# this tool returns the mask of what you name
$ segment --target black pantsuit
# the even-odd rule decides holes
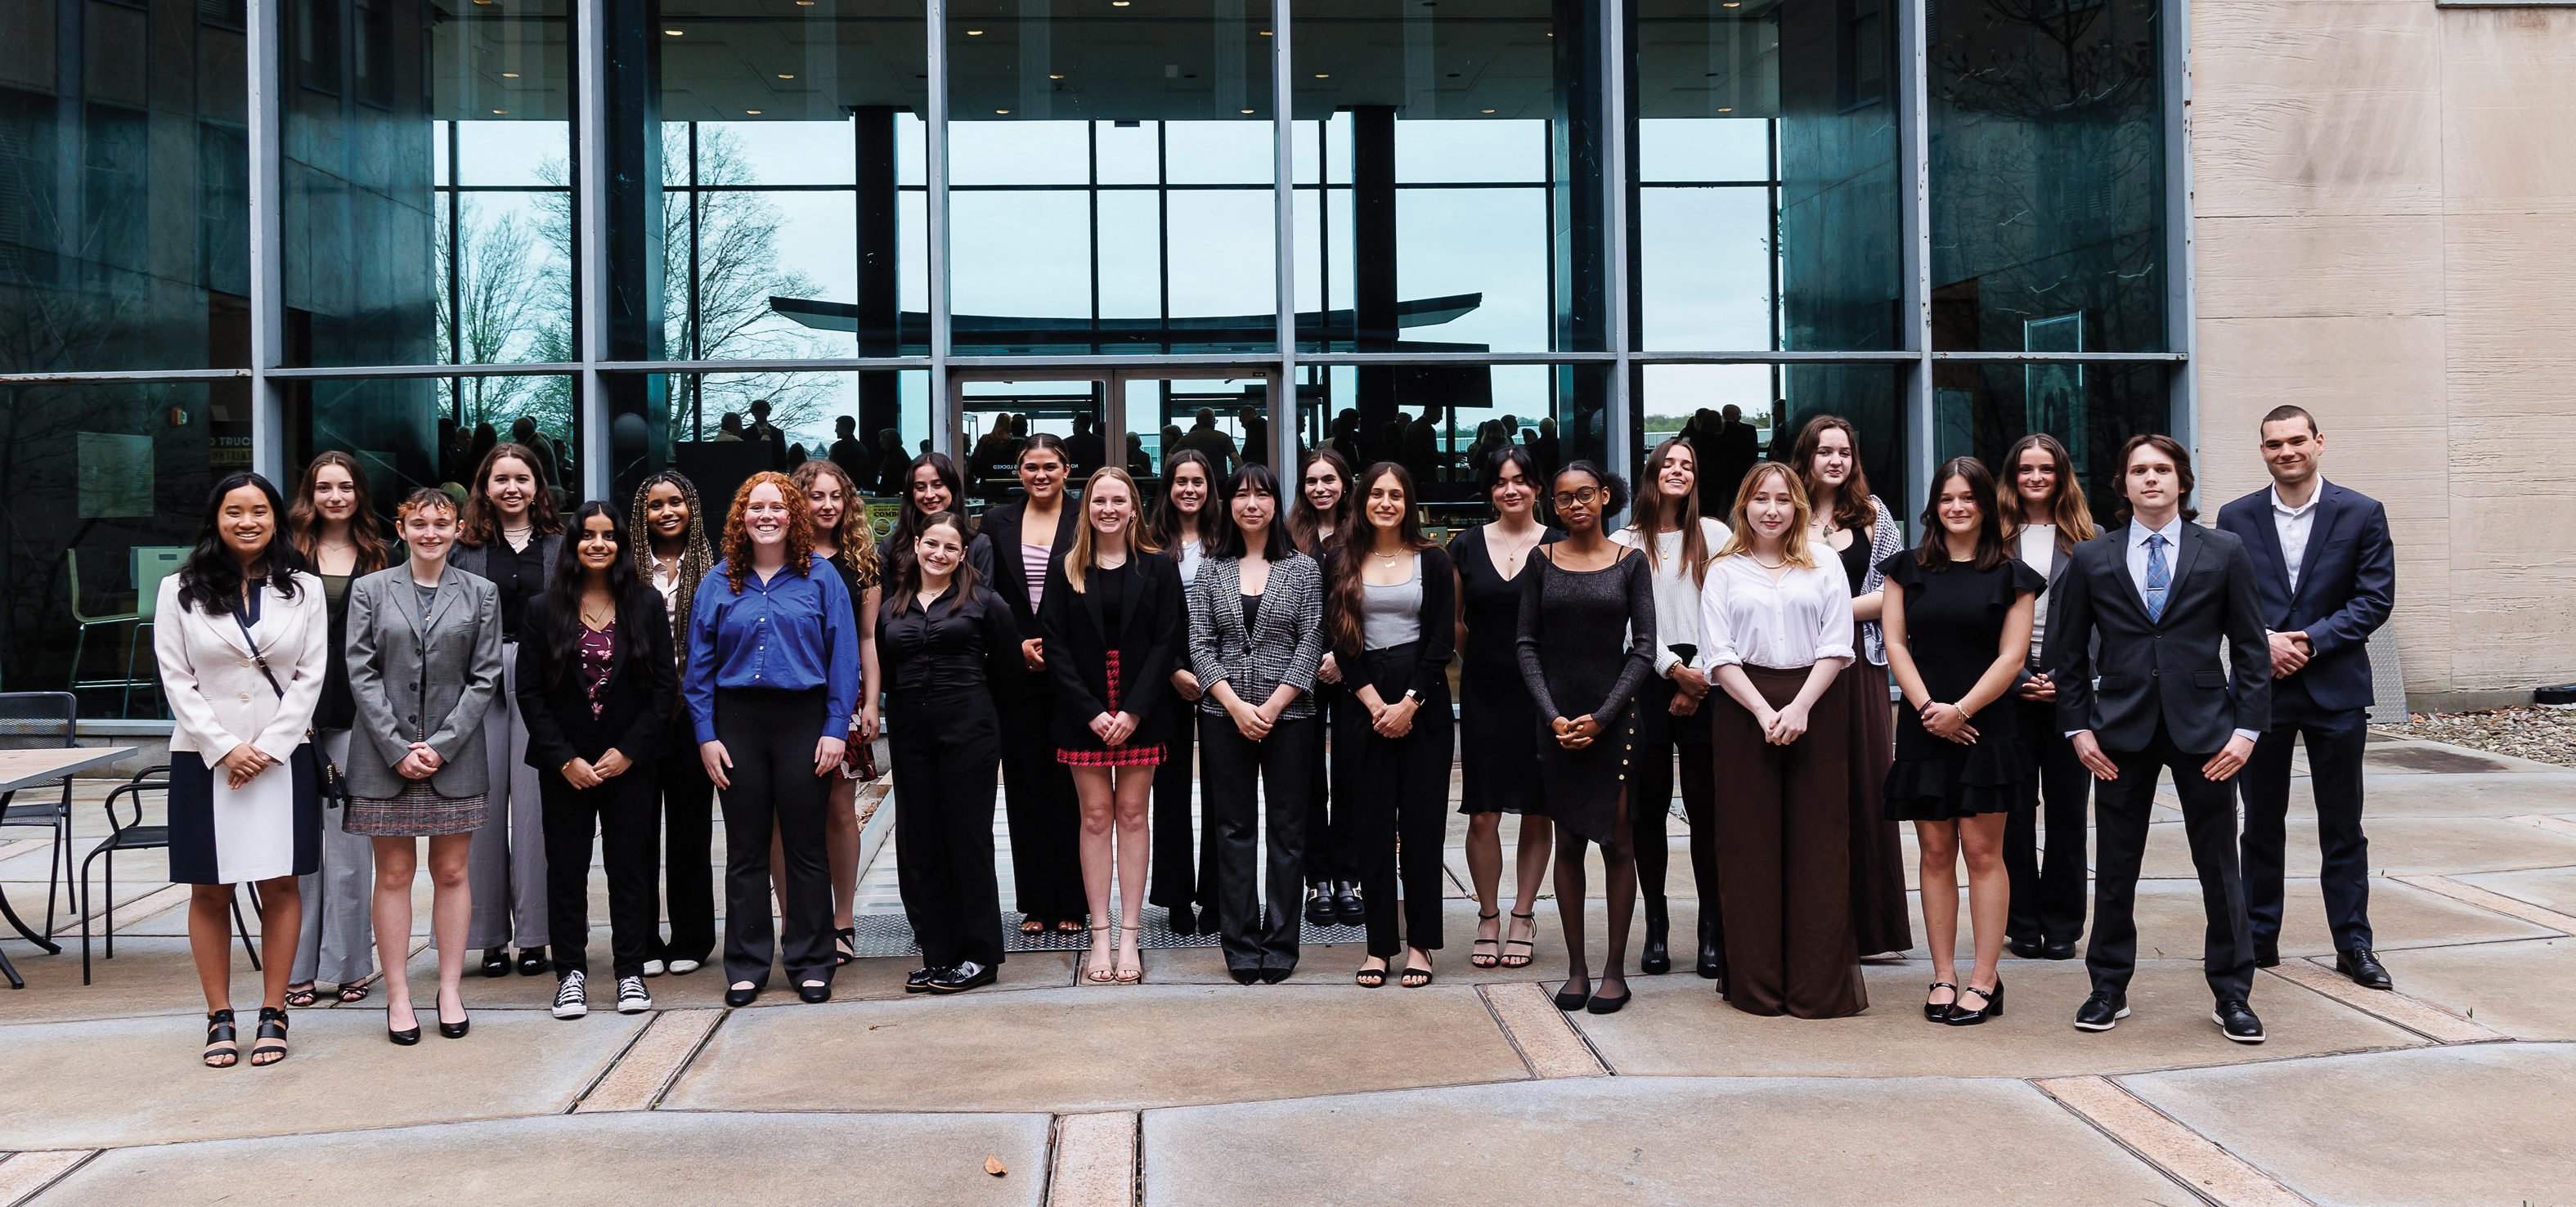
[[[775,949],[792,983],[831,980],[835,969],[830,875],[823,837],[829,780],[814,773],[815,738],[827,711],[826,690],[718,689],[714,697],[714,726],[734,765],[726,772],[732,786],[723,792],[727,846],[725,967],[728,982],[766,986]],[[780,841],[785,879],[779,890],[784,915],[773,933],[769,849],[773,828]]]
[[[1246,739],[1230,716],[1201,714],[1199,718],[1203,762],[1202,795],[1209,824],[1217,830],[1217,894],[1225,961],[1232,971],[1292,970],[1297,962],[1301,932],[1301,857],[1310,777],[1323,731],[1320,718],[1280,719],[1264,741]],[[1259,887],[1264,853],[1256,850],[1262,820],[1267,819],[1266,892]],[[1257,773],[1261,796],[1254,796]]]
[[[657,853],[654,826],[659,790],[648,767],[639,765],[590,789],[575,789],[557,771],[541,771],[539,778],[548,869],[547,897],[551,954],[556,972],[587,971],[589,849],[596,834],[609,893],[610,949],[616,977],[641,976],[656,933],[654,884]]]
[[[1193,827],[1193,790],[1197,780],[1197,733],[1199,717],[1195,703],[1176,700],[1164,715],[1166,758],[1154,772],[1149,903],[1177,911],[1192,906],[1209,916],[1205,927],[1213,929],[1216,904],[1217,828],[1212,824]]]
[[[2319,871],[2326,912],[2338,953],[2375,947],[2368,916],[2368,844],[2363,828],[2363,756],[2367,738],[2367,711],[2361,708],[2334,710],[2317,708],[2302,676],[2294,675],[2274,682],[2271,722],[2242,773],[2245,810],[2241,849],[2251,937],[2259,947],[2276,947],[2283,920],[2286,828],[2294,738],[2305,741],[2323,857]]]
[[[1340,683],[1317,682],[1313,694],[1324,739],[1317,743],[1309,776],[1305,830],[1307,845],[1303,861],[1305,882],[1361,879],[1353,813],[1347,800],[1335,808],[1337,791],[1346,792],[1350,783],[1342,768],[1344,718],[1355,713],[1365,719],[1366,711],[1349,690],[1364,668],[1344,664]]]
[[[2105,751],[2118,768],[2118,779],[2100,784],[2095,794],[2097,875],[2095,917],[2086,963],[2095,991],[2124,992],[2134,970],[2136,954],[2135,892],[2150,825],[2158,768],[2170,769],[2181,803],[2187,837],[2203,895],[2206,914],[2204,963],[2206,979],[2217,1001],[2248,999],[2254,967],[2244,888],[2238,865],[2234,792],[2228,783],[2207,781],[2201,769],[2216,752],[2189,752],[2178,748],[2160,721],[2144,751]]]
[[[890,712],[900,720],[890,740],[895,801],[899,888],[927,968],[951,968],[970,961],[988,967],[1004,962],[991,814],[1001,747],[997,714],[986,691],[970,689],[892,695]]]
[[[1014,655],[995,669],[992,690],[1000,725],[1003,789],[1013,863],[1016,908],[1025,915],[1050,920],[1085,919],[1089,908],[1079,862],[1080,804],[1068,768],[1057,760],[1053,732],[1056,703],[1050,671],[1032,672]],[[1019,641],[1043,637],[1037,608],[1030,600],[1030,586],[1060,578],[1062,562],[1082,521],[1077,505],[1065,503],[1045,564],[1030,565],[1020,544],[1027,502],[1018,501],[991,508],[979,519],[979,538],[989,543],[992,565],[990,587],[1008,609]]]
[[[2004,858],[2010,883],[2011,900],[2006,933],[2021,941],[2071,947],[2084,933],[2087,874],[2086,824],[2093,777],[2078,759],[2071,741],[2060,732],[2055,703],[2024,700],[2015,694],[2010,703],[2017,710],[2028,768],[2006,826]],[[2043,822],[2047,841],[2044,855],[2040,849],[2039,834]]]
[[[667,942],[655,934],[646,958],[667,961],[692,960],[703,963],[715,949],[714,872],[711,859],[714,811],[714,790],[683,714],[674,730],[670,749],[652,766],[659,785],[659,817],[663,839],[664,910],[670,930]]]
[[[1689,828],[1689,853],[1704,925],[1719,915],[1718,875],[1714,842],[1715,766],[1710,747],[1711,699],[1721,691],[1715,685],[1690,717],[1672,716],[1669,704],[1680,691],[1671,679],[1660,676],[1649,680],[1638,693],[1637,757],[1632,764],[1635,786],[1629,817],[1642,897],[1650,901],[1666,896],[1669,852],[1665,824],[1675,785],[1675,759],[1678,755],[1680,792]],[[1673,646],[1686,665],[1696,657],[1696,646]]]
[[[1444,674],[1433,676],[1406,737],[1390,739],[1374,732],[1369,711],[1354,691],[1343,695],[1333,722],[1336,767],[1343,780],[1336,818],[1353,835],[1349,849],[1363,887],[1369,955],[1392,959],[1408,945],[1428,951],[1442,948],[1442,906],[1446,881],[1443,857],[1449,816],[1448,783],[1454,748],[1454,720]],[[1345,679],[1362,674],[1385,701],[1399,700],[1411,685],[1426,641],[1365,652],[1365,666],[1347,666]],[[1399,933],[1398,883],[1403,924]]]

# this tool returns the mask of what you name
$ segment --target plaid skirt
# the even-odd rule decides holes
[[[456,799],[439,795],[428,778],[408,781],[394,799],[350,797],[346,802],[342,830],[353,835],[397,837],[434,836],[468,833],[480,828],[486,820],[487,800],[485,793]]]
[[[1057,762],[1067,766],[1100,767],[1157,766],[1166,758],[1166,747],[1163,743],[1140,744],[1132,743],[1115,747],[1103,745],[1078,748],[1060,747],[1056,755]],[[1122,687],[1119,652],[1108,651],[1105,677],[1107,691],[1106,710],[1113,714],[1119,711],[1122,698]]]

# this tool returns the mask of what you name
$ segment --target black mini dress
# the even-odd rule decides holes
[[[1909,548],[1880,563],[1880,572],[1901,588],[1908,649],[1931,701],[1953,704],[1966,695],[1994,662],[2007,616],[2020,594],[2042,591],[2046,580],[2018,558],[2007,558],[1990,570],[1977,570],[1972,563],[1954,562],[1939,572],[1926,571]],[[2026,766],[2019,708],[1989,706],[1970,719],[1978,738],[1967,745],[1930,734],[1912,708],[1897,708],[1895,759],[1884,785],[1883,815],[1890,820],[1935,821],[2009,811],[2015,804]]]

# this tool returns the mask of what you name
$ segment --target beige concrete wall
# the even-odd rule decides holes
[[[2212,507],[2267,482],[2253,439],[2262,412],[2287,401],[2315,411],[2329,436],[2328,476],[2387,503],[2398,548],[2400,606],[2394,623],[2411,699],[2440,706],[2486,705],[2541,684],[2576,681],[2576,8],[2438,8],[2429,0],[2204,0],[2191,6],[2192,102],[2202,496]]]

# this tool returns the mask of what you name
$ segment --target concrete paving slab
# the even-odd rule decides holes
[[[495,1203],[542,1199],[566,1207],[626,1207],[642,1198],[662,1207],[817,1201],[822,1153],[864,1154],[862,1158],[832,1161],[827,1178],[833,1201],[902,1207],[1038,1207],[1044,1196],[1048,1119],[1044,1116],[959,1115],[802,1117],[652,1113],[537,1118],[123,1150],[101,1155],[35,1201],[44,1207],[213,1202],[242,1196],[244,1170],[257,1170],[261,1198],[278,1202],[335,1201],[362,1187],[367,1201]],[[985,1156],[998,1156],[1009,1172],[1000,1178],[984,1173]]]
[[[2364,786],[2365,828],[2386,817],[2507,817],[2519,814],[2563,811],[2576,801],[2576,772],[2561,771],[2522,774],[2436,773],[2371,777]],[[2290,816],[2312,820],[2316,814],[2310,780],[2294,779],[2290,796]]]
[[[2532,923],[2506,917],[2382,876],[2370,878],[2370,919],[2379,951],[2540,937],[2553,933]],[[2202,949],[2205,914],[2196,880],[2141,881],[2136,910],[2142,953],[2194,958]],[[2336,950],[2325,913],[2319,880],[2311,879],[2286,879],[2280,948],[2285,956],[2333,955]]]
[[[1504,984],[1560,978],[1565,970],[1565,950],[1562,921],[1552,897],[1536,903],[1536,944],[1531,965],[1520,969],[1476,969],[1467,962],[1472,951],[1477,911],[1472,901],[1448,900],[1443,904],[1444,947],[1433,954],[1438,984]],[[1144,951],[1147,983],[1234,985],[1217,946]],[[1352,978],[1367,954],[1364,942],[1303,944],[1298,968],[1285,985],[1352,986]],[[1690,898],[1670,898],[1672,948],[1677,966],[1687,971],[1695,957],[1698,903]],[[1596,899],[1587,902],[1587,944],[1596,968],[1606,957],[1606,904]],[[1633,971],[1644,934],[1642,910],[1633,924],[1625,962]]]
[[[2374,775],[2469,773],[2541,773],[2564,772],[2563,766],[2451,744],[2417,739],[2375,740],[2369,741],[2364,758],[2366,771]]]
[[[2576,1076],[2576,1049],[2561,1046],[2478,1044],[2120,1077],[2128,1090],[2318,1203],[2362,1205],[2566,1203],[2576,1182],[2576,1097],[2565,1089]]]
[[[2373,875],[2424,873],[2454,874],[2576,866],[2576,838],[2496,818],[2464,817],[2443,818],[2393,817],[2371,820],[2366,827],[2370,841],[2369,869]],[[2144,878],[2190,878],[2195,877],[2182,824],[2175,822],[2154,824],[2143,866]],[[2314,828],[2291,825],[2286,832],[2285,868],[2316,869],[2321,858]]]
[[[1059,1122],[1048,1207],[1131,1207],[1134,1201],[1139,1117],[1132,1111],[1069,1115]]]
[[[2474,945],[2385,954],[2382,958],[2399,989],[2517,1038],[2538,1040],[2576,1040],[2576,1011],[2568,1004],[2576,999],[2576,939],[2557,939]]]
[[[2461,875],[2452,877],[2456,881],[2542,907],[2563,915],[2576,916],[2576,867],[2524,871]]]
[[[2334,999],[2346,1006],[2383,1019],[2441,1043],[2476,1043],[2510,1038],[2504,1034],[2403,991],[2367,989],[2333,970],[2331,961],[2290,958],[2264,971],[2271,975]]]
[[[0,1160],[0,1207],[17,1207],[95,1154],[95,1149],[58,1149],[35,1152],[11,1154]]]
[[[1929,976],[1927,961],[1864,968],[1873,1006],[1860,1016],[1834,1020],[1766,1019],[1735,1010],[1697,977],[1638,977],[1629,981],[1637,1000],[1619,1014],[1568,1016],[1619,1075],[2036,1077],[2211,1064],[2248,1059],[2250,1049],[2226,1040],[2209,1018],[2210,995],[2196,961],[2142,961],[2128,994],[2134,1015],[2106,1034],[2077,1031],[2070,1020],[2091,989],[2080,962],[2007,961],[2002,968],[2007,1008],[2003,1016],[1978,1027],[1954,1028],[1925,1022],[1919,1008]],[[2304,990],[2272,989],[2258,981],[2253,1003],[2272,1038],[2257,1051],[2265,1058],[2423,1043],[2422,1038]]]
[[[1497,1202],[1552,1203],[1920,1205],[1929,1186],[1945,1201],[1996,1205],[2177,1202],[2184,1194],[2173,1183],[2037,1091],[2012,1081],[1590,1078],[1329,1099],[1152,1111],[1144,1114],[1146,1207],[1402,1203],[1412,1207],[1486,1207]],[[1975,1120],[1977,1143],[1960,1143],[1959,1120]],[[1861,1154],[1902,1154],[1902,1172]]]
[[[2205,1198],[2227,1207],[2311,1207],[2308,1203],[2239,1158],[2151,1108],[2106,1078],[2088,1076],[2039,1080],[2034,1084]]]
[[[997,1110],[1104,1111],[1166,1104],[1235,1101],[1521,1079],[1530,1074],[1471,987],[1443,985],[1410,991],[1382,990],[1359,1012],[1351,989],[1136,986],[1114,993],[1067,989],[1004,994],[971,993],[954,999],[840,1003],[797,1010],[736,1012],[663,1100],[671,1108],[731,1110]]]
[[[0,1052],[0,1082],[13,1090],[0,1104],[0,1146],[50,1147],[131,1145],[562,1112],[643,1025],[642,1018],[598,1014],[573,1026],[530,1011],[476,1011],[471,1035],[460,1041],[443,1040],[425,1025],[422,1044],[403,1048],[387,1043],[381,1011],[299,1011],[293,1016],[291,1057],[269,1068],[203,1069],[197,1062],[204,1032],[198,1018],[162,1018],[14,1026]],[[243,1051],[251,1045],[251,1010],[241,1024]]]

